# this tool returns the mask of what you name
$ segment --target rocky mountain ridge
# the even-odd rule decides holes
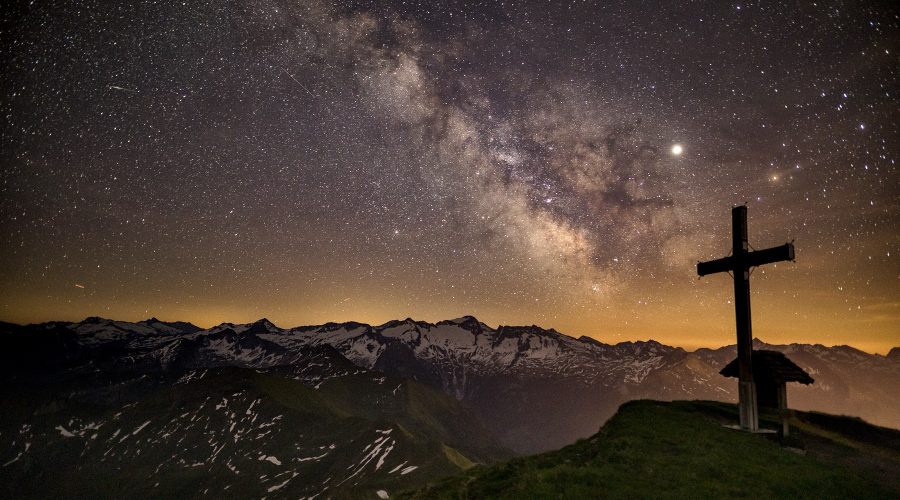
[[[491,327],[470,316],[433,323],[406,319],[375,326],[352,322],[282,329],[265,319],[246,324],[225,323],[204,330],[188,323],[151,319],[135,323],[92,318],[76,323],[55,322],[21,327],[10,325],[5,330],[24,347],[5,366],[41,365],[40,359],[60,355],[54,363],[74,369],[180,372],[230,366],[255,369],[298,365],[313,350],[327,350],[362,369],[423,383],[447,393],[474,410],[505,445],[519,452],[532,452],[555,448],[591,434],[625,401],[638,398],[735,400],[735,383],[717,373],[735,355],[734,346],[690,352],[653,341],[627,342],[611,345],[586,337],[576,338],[535,326],[509,326]],[[896,357],[865,353],[850,347],[797,344],[772,346],[756,340],[756,347],[783,351],[817,380],[811,387],[790,387],[789,400],[792,407],[860,416],[880,425],[900,427],[898,396],[888,389],[900,383],[900,364]]]

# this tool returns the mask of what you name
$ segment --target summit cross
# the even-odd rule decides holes
[[[733,248],[730,256],[697,264],[697,271],[699,276],[723,272],[729,272],[733,274],[734,285],[738,360],[739,366],[739,400],[740,428],[753,431],[758,430],[758,416],[756,392],[753,378],[752,359],[752,339],[749,279],[751,268],[771,263],[794,260],[794,247],[792,243],[766,249],[750,251],[748,239],[747,207],[743,205],[732,208],[732,236]]]

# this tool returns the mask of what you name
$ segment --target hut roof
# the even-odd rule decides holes
[[[754,350],[751,355],[754,380],[769,380],[779,382],[797,382],[807,385],[811,384],[815,381],[801,368],[794,363],[781,352],[766,350]],[[739,370],[737,357],[720,371],[722,376],[738,378]]]

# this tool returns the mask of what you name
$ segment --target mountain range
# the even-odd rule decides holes
[[[606,344],[587,337],[576,338],[535,326],[490,326],[468,316],[435,324],[408,319],[375,326],[352,322],[282,329],[267,320],[202,329],[189,323],[157,321],[125,322],[93,317],[80,322],[53,322],[24,326],[0,323],[0,378],[5,411],[0,421],[0,479],[46,497],[54,468],[82,478],[97,477],[80,494],[155,492],[152,496],[182,496],[175,488],[256,496],[282,494],[288,496],[390,494],[393,488],[415,486],[446,474],[511,456],[557,449],[596,432],[621,404],[632,399],[736,401],[736,383],[717,372],[735,356],[734,346],[690,352],[653,341]],[[816,380],[811,386],[789,386],[790,407],[858,416],[878,425],[900,428],[900,395],[890,388],[900,386],[900,349],[883,356],[848,347],[800,344],[771,345],[755,340],[755,347],[783,351]],[[128,480],[109,484],[105,470],[127,471]]]

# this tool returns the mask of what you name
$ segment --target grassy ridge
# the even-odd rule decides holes
[[[900,469],[900,451],[893,447],[900,432],[870,426],[858,420],[839,417],[821,418],[815,414],[799,414],[796,423],[802,434],[796,441],[810,442],[804,454],[783,447],[773,440],[723,427],[722,422],[736,420],[736,407],[717,403],[634,401],[623,406],[598,434],[557,451],[518,459],[490,467],[475,467],[462,474],[431,485],[425,489],[404,495],[409,498],[710,498],[733,497],[778,498],[897,498],[900,488],[891,479]],[[876,444],[869,438],[880,433],[883,445]]]

